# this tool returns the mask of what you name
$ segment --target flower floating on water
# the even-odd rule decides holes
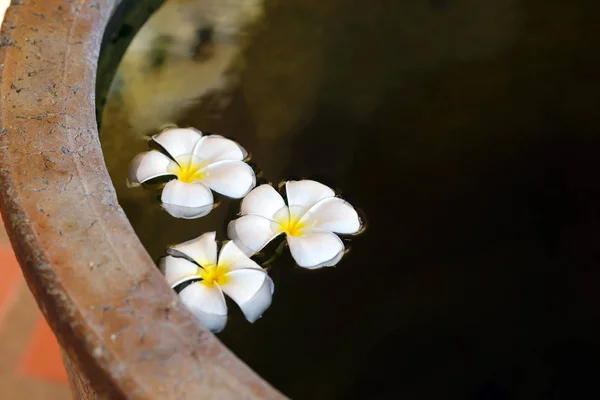
[[[209,329],[214,332],[219,332],[225,327],[227,319],[227,307],[223,292],[236,302],[249,322],[255,322],[270,305],[274,288],[273,282],[264,269],[249,258],[231,241],[227,241],[222,247],[217,259],[217,244],[215,240],[215,232],[209,232],[197,238],[169,248],[169,255],[161,260],[160,267],[167,281],[173,288],[187,281],[196,280],[179,293],[180,298],[190,311]]]
[[[152,150],[137,155],[130,164],[129,180],[132,184],[137,185],[161,176],[172,176],[176,178],[167,183],[162,191],[161,200],[166,211],[175,217],[189,219],[202,217],[211,211],[214,201],[211,190],[231,198],[242,198],[256,185],[255,174],[251,167],[243,161],[248,153],[235,142],[218,135],[209,135],[203,136],[201,132],[191,129],[174,128],[153,136],[152,140],[163,148],[168,155],[156,150]]]
[[[287,196],[287,206],[282,197],[272,186],[265,184],[254,189],[243,199],[241,207],[241,217],[229,223],[228,236],[248,255],[254,254],[280,234],[285,234],[292,256],[299,266],[311,269],[336,265],[343,256],[345,249],[343,242],[336,234],[355,234],[361,229],[361,222],[356,211],[349,203],[337,197],[332,189],[318,182],[309,180],[289,181],[285,185]]]

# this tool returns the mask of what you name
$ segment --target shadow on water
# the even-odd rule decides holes
[[[595,0],[581,1],[502,0],[491,3],[473,0],[387,1],[356,2],[347,0],[267,2],[258,27],[243,48],[237,77],[223,87],[228,99],[216,115],[205,102],[185,106],[172,122],[230,136],[248,148],[267,179],[273,182],[292,176],[318,179],[341,190],[345,198],[364,211],[369,223],[366,233],[352,242],[352,250],[336,268],[308,272],[294,267],[288,254],[277,260],[272,270],[276,288],[273,305],[257,323],[249,325],[235,308],[221,339],[250,366],[286,394],[297,399],[390,399],[394,398],[543,399],[590,398],[599,395],[595,380],[600,371],[597,320],[600,245],[600,156],[600,27],[600,3]],[[226,224],[240,203],[226,200],[206,218],[193,221],[175,220],[154,205],[152,193],[126,189],[124,180],[127,162],[147,145],[125,116],[136,104],[125,106],[127,90],[110,100],[104,114],[102,138],[108,165],[123,206],[141,240],[155,259],[163,255],[167,246],[215,229],[224,240]],[[201,78],[212,58],[202,58],[186,70],[184,82]],[[218,58],[221,45],[216,37],[214,52]],[[175,61],[160,68],[175,68]]]

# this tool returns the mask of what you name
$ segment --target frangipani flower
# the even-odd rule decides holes
[[[176,128],[167,130],[151,138],[165,150],[168,156],[157,150],[153,150],[139,154],[131,162],[129,172],[129,181],[135,185],[157,177],[170,175],[176,178],[168,182],[162,191],[161,200],[165,209],[175,217],[189,219],[201,217],[211,212],[214,201],[211,190],[231,198],[242,198],[256,185],[255,174],[251,167],[243,161],[248,154],[243,148],[233,141],[217,135],[203,136],[201,132],[191,129]]]
[[[361,229],[361,222],[355,209],[347,202],[337,197],[332,189],[318,182],[309,180],[286,182],[287,206],[280,194],[270,185],[264,184],[252,190],[244,199],[241,206],[241,217],[228,224],[228,236],[248,255],[254,254],[280,234],[285,234],[292,256],[299,266],[311,269],[336,265],[343,256],[345,248],[341,239],[336,234],[355,234]]]
[[[261,267],[248,257],[231,241],[224,242],[217,260],[217,244],[215,240],[215,232],[209,232],[197,238],[172,247],[168,251],[170,255],[161,260],[160,267],[169,285],[173,288],[187,281],[201,279],[185,287],[179,294],[180,298],[190,311],[209,329],[214,332],[219,332],[225,327],[227,319],[227,307],[223,292],[228,295],[240,308],[247,320],[252,323],[261,317],[264,311],[270,306],[274,287],[273,281]]]

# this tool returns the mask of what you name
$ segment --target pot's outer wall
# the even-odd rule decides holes
[[[276,399],[282,397],[222,345],[212,334],[201,327],[187,310],[181,306],[139,241],[119,205],[102,156],[95,117],[94,92],[99,49],[106,24],[119,0],[13,0],[5,18],[0,39],[0,198],[3,218],[29,287],[69,359],[86,377],[95,393],[94,398],[126,399]]]

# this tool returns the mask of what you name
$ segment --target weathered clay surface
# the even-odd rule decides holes
[[[101,152],[95,116],[94,95],[96,67],[103,30],[119,0],[16,0],[7,13],[0,38],[0,198],[3,218],[29,286],[71,363],[83,374],[96,398],[159,399],[273,399],[282,397],[231,353],[210,333],[203,329],[181,305],[166,284],[137,238],[117,201]]]

